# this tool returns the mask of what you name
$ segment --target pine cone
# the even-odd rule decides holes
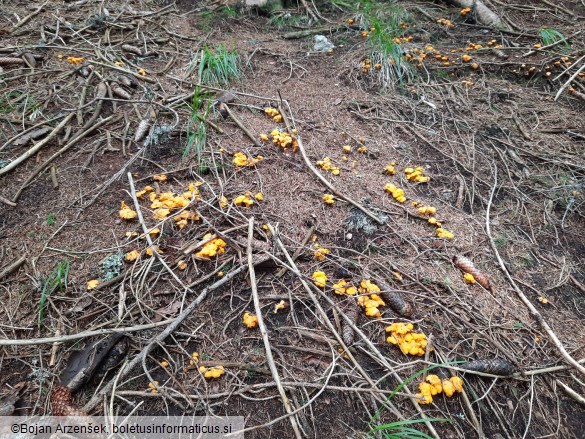
[[[67,387],[63,386],[57,386],[53,388],[51,395],[52,415],[55,416],[87,416],[87,414],[81,410],[73,406],[72,396],[71,392]]]
[[[453,258],[453,262],[455,266],[463,271],[472,275],[478,283],[486,289],[492,291],[489,279],[487,277],[481,270],[477,269],[471,260],[463,256],[458,255]]]
[[[408,317],[412,316],[413,311],[412,307],[409,303],[405,301],[400,293],[393,291],[381,291],[381,296],[384,301],[397,313],[402,316]]]
[[[393,290],[390,286],[384,279],[380,277],[375,275],[370,275],[373,279],[381,289],[380,295],[385,302],[397,313],[402,316],[409,317],[413,314],[413,308],[409,303],[404,300],[401,294]]]
[[[344,319],[342,327],[342,338],[345,344],[349,346],[349,345],[353,344],[355,337],[355,332],[353,328]],[[359,312],[358,306],[353,298],[350,298],[347,304],[346,314],[351,320],[354,325],[357,321]]]
[[[516,367],[512,363],[507,360],[499,359],[485,359],[483,360],[477,360],[469,362],[460,366],[463,369],[495,375],[507,376],[511,375],[516,371]]]

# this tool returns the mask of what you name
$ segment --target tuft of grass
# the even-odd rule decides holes
[[[203,91],[201,87],[196,87],[190,109],[190,117],[187,129],[187,142],[183,151],[182,158],[187,158],[191,150],[195,149],[197,163],[201,169],[202,166],[202,154],[206,145],[207,135],[207,126],[205,121],[209,115],[211,107],[211,100],[208,92]]]
[[[47,216],[47,220],[46,221],[47,225],[51,226],[55,224],[56,220],[54,213],[50,212],[49,212]]]
[[[548,45],[556,43],[562,40],[564,48],[569,46],[567,41],[561,32],[557,30],[550,28],[544,28],[539,30],[539,35],[543,45]]]
[[[376,424],[382,413],[385,407],[380,407],[369,421],[370,429],[367,436],[374,437],[373,434],[377,433],[382,435],[386,439],[432,439],[432,437],[423,432],[410,427],[410,425],[427,422],[451,422],[451,420],[444,418],[429,418],[399,421],[382,424]],[[455,361],[436,365],[432,365],[413,374],[406,379],[398,386],[391,393],[385,400],[388,401],[405,386],[421,375],[435,368],[465,362],[463,361]]]
[[[46,307],[46,303],[50,295],[56,290],[61,290],[67,287],[70,264],[69,260],[62,260],[47,278],[43,284],[39,305],[39,328],[43,321]]]
[[[236,79],[241,75],[240,66],[240,58],[236,50],[229,50],[221,43],[214,51],[206,46],[202,51],[199,65],[198,76],[199,83],[209,85],[213,85],[221,87],[228,86],[232,80]]]
[[[383,91],[398,84],[402,86],[404,82],[411,82],[416,76],[416,72],[412,64],[405,60],[405,52],[403,47],[395,40],[404,36],[407,32],[403,25],[412,21],[412,16],[403,8],[392,2],[379,2],[367,1],[362,3],[360,22],[361,27],[370,32],[367,41],[370,46],[372,64],[380,64],[379,77]]]

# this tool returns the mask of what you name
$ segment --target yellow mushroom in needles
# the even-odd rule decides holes
[[[217,366],[210,368],[208,368],[204,366],[200,366],[199,371],[204,374],[204,378],[209,379],[215,379],[219,378],[226,373],[224,369],[223,366]]]
[[[92,290],[96,288],[100,283],[100,281],[96,279],[95,279],[87,282],[86,289],[88,290]]]
[[[315,259],[319,261],[323,261],[327,258],[326,257],[330,252],[330,250],[324,247],[322,247],[317,243],[315,243],[314,246],[315,250],[314,255],[313,253]]]
[[[128,262],[132,262],[136,260],[140,255],[139,251],[137,250],[133,250],[127,253],[126,252],[124,259]]]
[[[452,377],[448,380],[442,380],[436,375],[431,374],[426,377],[426,381],[421,382],[419,385],[419,393],[415,395],[416,399],[419,404],[430,404],[433,400],[433,396],[443,393],[448,397],[452,397],[456,393],[461,393],[463,390],[463,382],[461,378],[457,376]]]
[[[328,278],[325,272],[320,271],[316,271],[312,274],[312,278],[315,285],[322,288],[325,287],[326,283],[328,280]]]
[[[254,167],[259,161],[263,160],[263,156],[259,155],[255,158],[249,157],[245,154],[241,152],[236,152],[232,161],[237,167]]]
[[[248,328],[255,328],[258,324],[258,318],[256,315],[249,313],[251,312],[246,311],[243,316],[243,324]]]
[[[215,238],[204,244],[201,250],[194,255],[197,257],[209,259],[218,255],[225,253],[226,242],[220,238]],[[203,239],[209,239],[214,235],[210,234],[206,234]]]
[[[406,355],[413,355],[420,356],[424,355],[426,347],[428,342],[424,333],[418,333],[413,331],[414,327],[412,323],[404,323],[398,322],[386,327],[386,332],[391,333],[387,338],[387,342],[399,346],[402,352]]]
[[[119,212],[120,219],[121,218],[126,220],[130,220],[133,219],[137,217],[137,212],[136,212],[132,209],[126,205],[124,201],[122,201],[121,204],[121,208]]]
[[[247,207],[251,207],[254,203],[254,202],[249,196],[245,195],[240,195],[234,199],[234,204],[237,206]]]
[[[404,203],[406,200],[405,194],[403,190],[394,185],[394,184],[389,183],[385,185],[384,190],[392,195],[395,200],[400,203]]]
[[[450,239],[449,240],[454,238],[454,234],[451,232],[443,228],[440,227],[436,229],[437,236],[440,238],[446,239]]]
[[[413,168],[409,167],[404,170],[407,180],[422,183],[430,181],[430,177],[424,175],[424,168],[420,167],[421,166],[417,166]]]
[[[334,166],[334,165],[329,157],[324,157],[323,159],[316,162],[316,165],[322,169],[326,171],[330,171],[334,175],[339,175],[340,171],[338,167]]]
[[[332,194],[324,194],[322,198],[325,203],[329,205],[333,205],[334,203],[334,198]]]

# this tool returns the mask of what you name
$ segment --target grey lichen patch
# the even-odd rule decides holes
[[[352,208],[346,220],[348,230],[360,231],[367,235],[371,235],[379,229],[380,225],[370,218],[364,212],[357,208]],[[368,206],[364,203],[372,213],[378,217],[383,223],[386,223],[388,216],[374,207],[372,206]]]
[[[106,281],[115,277],[122,273],[123,265],[123,253],[119,252],[109,256],[105,258],[101,264],[102,276],[102,281]]]

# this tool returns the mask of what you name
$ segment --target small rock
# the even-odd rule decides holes
[[[327,39],[328,38],[323,35],[315,35],[314,40],[315,44],[314,45],[314,51],[321,52],[326,52],[331,49],[335,47],[333,43]]]

